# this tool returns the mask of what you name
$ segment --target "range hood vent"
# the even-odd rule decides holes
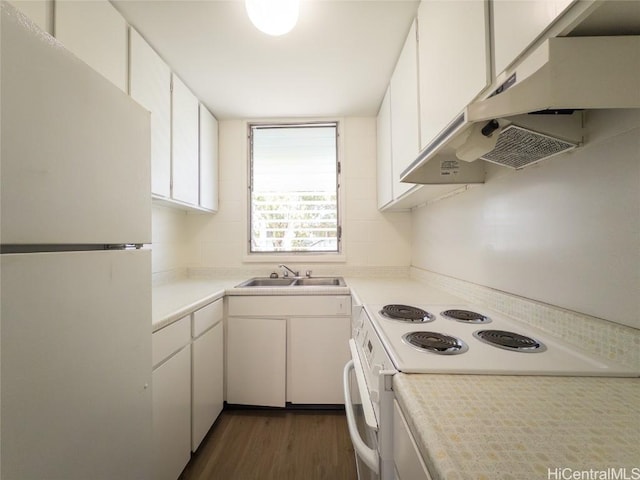
[[[576,148],[579,144],[566,141],[514,125],[510,125],[501,131],[494,149],[479,158],[497,164],[518,169]]]
[[[439,157],[470,162],[479,158],[513,168],[521,168],[582,145],[582,110],[594,109],[640,108],[640,84],[638,80],[640,69],[640,36],[602,36],[598,37],[558,37],[548,39],[516,66],[504,74],[488,96],[467,106],[419,155],[416,159],[401,175],[401,182],[427,184],[434,183],[427,174],[420,172],[429,162]]]

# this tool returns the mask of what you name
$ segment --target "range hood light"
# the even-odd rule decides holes
[[[278,36],[283,35],[291,31],[297,23],[299,12],[299,0],[245,0],[245,6],[249,17],[254,26],[264,33],[274,36]]]

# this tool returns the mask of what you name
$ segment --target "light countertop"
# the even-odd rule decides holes
[[[305,287],[261,287],[233,288],[249,278],[182,277],[158,285],[154,285],[152,289],[152,333],[178,320],[188,314],[226,295],[341,295],[350,295],[350,287],[303,286]]]
[[[394,378],[394,390],[418,446],[434,480],[478,479],[617,478],[633,478],[640,475],[640,379],[627,378],[499,376],[471,375],[421,375],[397,374]],[[602,471],[626,468],[626,476],[570,476],[572,471]]]
[[[555,469],[596,470],[626,467],[627,478],[640,477],[640,378],[618,378],[413,374],[397,374],[394,378],[394,391],[406,417],[423,458],[429,466],[433,480],[482,479],[518,479],[577,478],[561,476],[572,474],[567,470],[555,474]],[[425,304],[469,304],[460,298],[410,279],[375,279],[353,278],[346,282],[354,289],[361,303],[379,304],[396,303],[416,304],[416,299]]]
[[[407,278],[344,278],[348,287],[325,287],[321,286],[289,287],[272,287],[233,288],[248,278],[231,278],[185,277],[154,286],[152,290],[152,331],[157,331],[188,314],[225,295],[347,295],[356,291],[360,298],[378,303],[409,301],[417,295],[424,297],[426,303],[464,303],[459,298]]]
[[[627,475],[640,474],[640,379],[628,378],[552,377],[519,376],[398,374],[394,378],[394,390],[409,424],[419,449],[435,480],[474,479],[505,479],[562,478],[570,469],[576,471],[627,468]],[[153,287],[153,332],[227,294],[244,295],[256,290],[232,288],[247,279],[188,278]],[[398,278],[344,278],[358,302],[363,304],[414,303],[418,297],[423,304],[466,304],[460,298],[406,277]],[[261,289],[261,294],[293,294],[290,288],[270,289]],[[327,294],[326,287],[304,289],[307,294]],[[330,292],[342,294],[350,289],[330,288]]]
[[[224,296],[227,289],[239,284],[243,279],[183,278],[152,287],[152,333],[168,325],[190,313]]]

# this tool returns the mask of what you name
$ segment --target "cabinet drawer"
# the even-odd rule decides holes
[[[228,316],[300,316],[351,315],[351,297],[347,295],[290,296],[279,296],[232,296],[228,297]]]
[[[191,339],[190,324],[190,314],[174,323],[152,334],[152,364],[154,367],[160,362],[189,343]]]
[[[193,313],[193,326],[192,335],[194,339],[199,336],[206,330],[222,320],[223,316],[223,299],[219,299]]]

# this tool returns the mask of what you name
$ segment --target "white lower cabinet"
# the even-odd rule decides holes
[[[190,459],[191,447],[191,349],[190,345],[186,345],[183,349],[155,369],[152,374],[153,390],[152,394],[153,436],[153,480],[176,480]]]
[[[297,404],[344,404],[344,395],[341,380],[342,372],[345,364],[349,359],[348,340],[350,336],[350,317],[295,317],[289,319],[288,354],[288,364],[287,401]]]
[[[223,352],[224,348],[223,319],[223,299],[219,299],[152,334],[152,400],[153,434],[152,442],[153,456],[153,480],[176,480],[191,458],[191,452],[196,450],[222,410],[223,404]]]
[[[227,327],[227,402],[231,404],[257,405],[279,407],[285,407],[286,351],[286,319],[280,318],[230,318]]]
[[[193,341],[192,348],[192,442],[191,446],[192,452],[196,450],[222,410],[223,404],[223,324],[221,321],[212,328]]]
[[[227,353],[227,403],[236,404],[284,407],[287,402],[298,404],[343,404],[342,381],[342,368],[349,358],[348,341],[350,334],[351,299],[348,295],[291,296],[228,296]]]
[[[422,458],[405,418],[397,401],[394,400],[393,432],[394,462],[397,480],[431,480],[431,477]]]

